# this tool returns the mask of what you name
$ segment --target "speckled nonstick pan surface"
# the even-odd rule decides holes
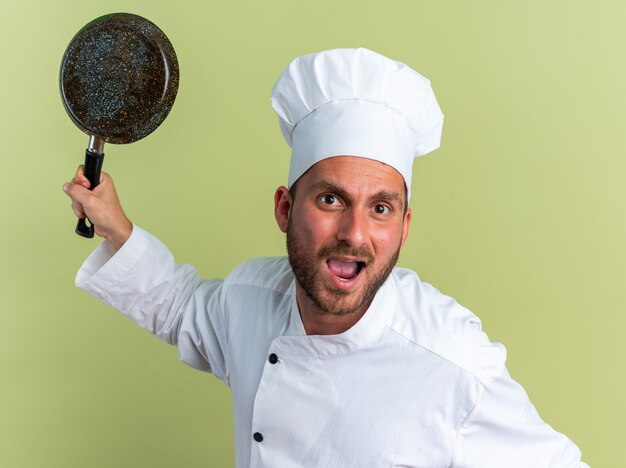
[[[72,121],[90,137],[85,160],[85,174],[90,180],[92,190],[98,184],[104,155],[103,146],[105,142],[119,144],[131,143],[147,136],[161,124],[171,110],[177,93],[179,78],[178,62],[172,45],[167,37],[155,24],[139,16],[126,13],[113,13],[95,19],[82,28],[74,37],[68,46],[62,60],[60,74],[60,90],[64,106]],[[93,226],[87,226],[84,220],[78,220],[77,233],[86,237],[93,237]]]

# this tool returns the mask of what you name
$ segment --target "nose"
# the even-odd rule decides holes
[[[358,212],[358,210],[350,209],[343,212],[340,218],[336,236],[338,241],[339,240],[352,247],[360,247],[366,243],[367,235],[367,219],[366,215]]]

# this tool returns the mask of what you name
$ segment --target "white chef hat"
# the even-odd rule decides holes
[[[413,159],[437,149],[440,145],[443,117],[429,81],[406,65],[364,48],[329,50],[302,56],[292,61],[279,77],[272,90],[271,103],[278,116],[282,134],[292,150],[288,182],[289,187],[314,164],[326,158],[343,155],[363,157],[383,162],[395,168],[403,177],[410,195]]]

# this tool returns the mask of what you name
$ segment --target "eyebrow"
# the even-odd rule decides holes
[[[349,195],[345,189],[331,182],[325,180],[321,180],[313,184],[312,187],[314,189],[331,192],[343,197],[341,198],[350,199]],[[386,190],[382,190],[369,197],[372,200],[377,200],[394,201],[399,204],[401,209],[405,206],[401,196],[398,192]]]

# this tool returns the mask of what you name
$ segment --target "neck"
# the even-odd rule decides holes
[[[356,324],[363,316],[369,307],[371,302],[365,305],[356,311],[345,315],[334,315],[320,309],[304,292],[296,281],[296,297],[301,319],[307,335],[335,335],[343,333]]]

